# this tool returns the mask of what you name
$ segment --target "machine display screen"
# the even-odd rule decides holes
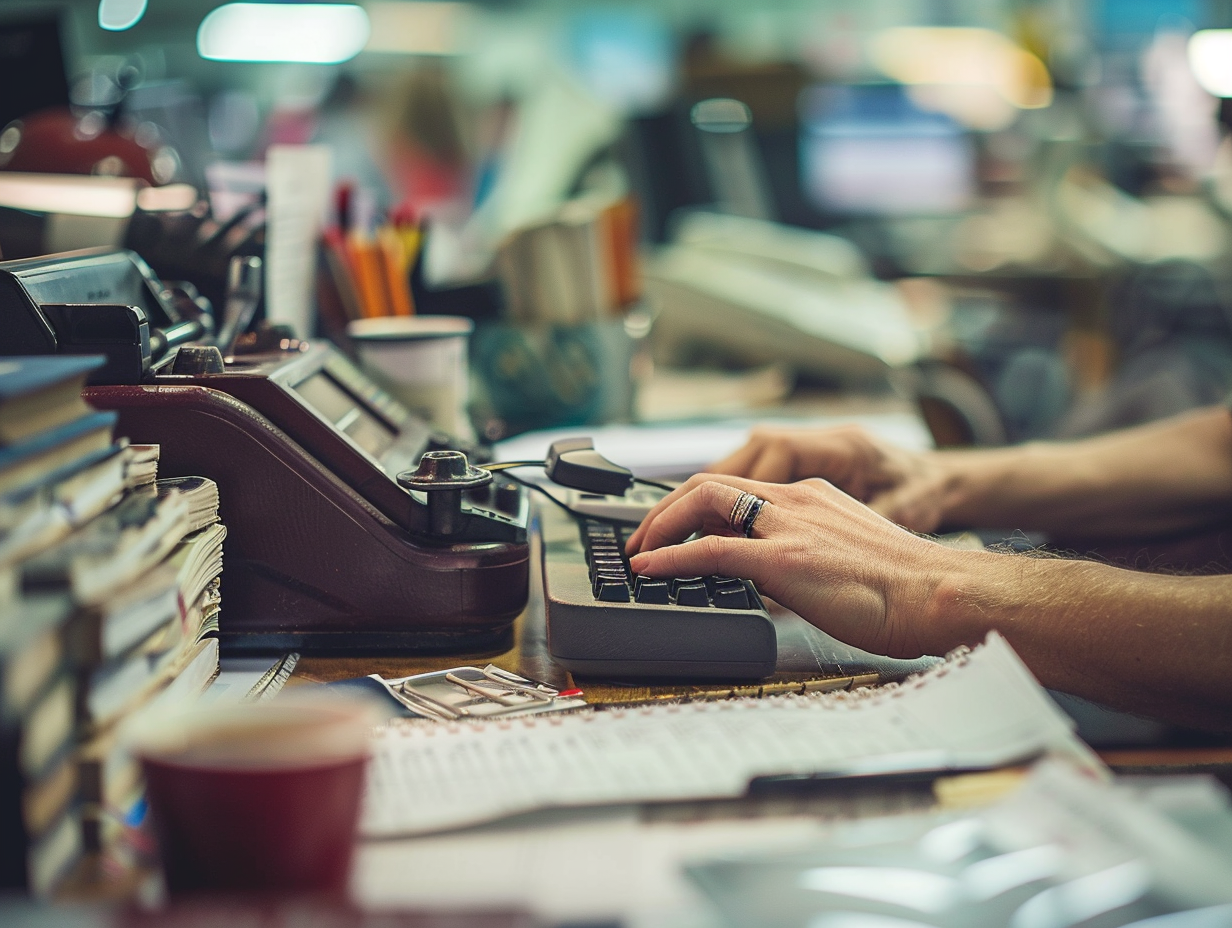
[[[294,390],[307,404],[372,457],[379,459],[394,441],[397,435],[385,422],[343,388],[323,370],[294,385]]]

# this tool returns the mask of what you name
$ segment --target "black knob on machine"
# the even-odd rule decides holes
[[[521,489],[518,484],[508,480],[496,481],[494,488],[494,505],[497,510],[516,517],[519,513],[521,508]]]
[[[464,529],[462,506],[463,492],[492,483],[493,475],[488,471],[471,466],[465,454],[459,451],[436,450],[424,453],[416,470],[397,474],[397,483],[404,488],[422,491],[427,495],[429,534],[441,537],[454,536]]]
[[[172,363],[171,374],[197,376],[207,374],[221,374],[225,372],[225,366],[223,356],[219,348],[211,345],[185,345],[180,347]]]

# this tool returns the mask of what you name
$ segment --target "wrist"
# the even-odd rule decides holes
[[[977,524],[980,520],[978,515],[982,508],[982,498],[988,494],[989,462],[985,453],[970,451],[933,451],[927,464],[934,472],[933,485],[937,494],[941,525],[956,525],[966,527]]]
[[[928,654],[942,655],[962,645],[973,646],[983,641],[990,631],[997,630],[1004,634],[1021,625],[1031,613],[1040,609],[1040,579],[1037,575],[1041,566],[1060,562],[1033,559],[1029,556],[977,551],[959,551],[935,577],[922,609],[922,627],[928,631],[921,643]]]
[[[939,474],[940,503],[944,524],[965,527],[1030,528],[1035,516],[1036,504],[1047,498],[1058,478],[1066,475],[1070,469],[1057,456],[1057,447],[1044,443],[1029,443],[1011,448],[932,452],[933,464]]]

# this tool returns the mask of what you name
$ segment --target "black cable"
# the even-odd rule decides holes
[[[652,487],[670,493],[679,487],[647,479],[634,477],[634,482]]]
[[[537,460],[533,461],[513,461],[479,465],[483,469],[493,472],[499,472],[520,467],[537,466],[542,467],[544,462]],[[673,491],[677,488],[671,485],[648,479],[633,477],[634,482],[661,490],[668,493]],[[517,481],[523,483],[525,481]]]
[[[512,474],[502,474],[503,477],[531,490],[535,490],[575,518],[582,519],[592,519],[596,517],[574,509],[556,497],[539,484],[517,477]]]

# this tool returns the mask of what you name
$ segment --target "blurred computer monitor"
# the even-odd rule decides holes
[[[820,86],[807,89],[800,97],[800,166],[802,191],[813,205],[827,214],[862,216],[899,216],[954,213],[968,208],[976,191],[974,145],[964,129],[946,115],[922,111],[900,87],[892,85],[868,86]]]

